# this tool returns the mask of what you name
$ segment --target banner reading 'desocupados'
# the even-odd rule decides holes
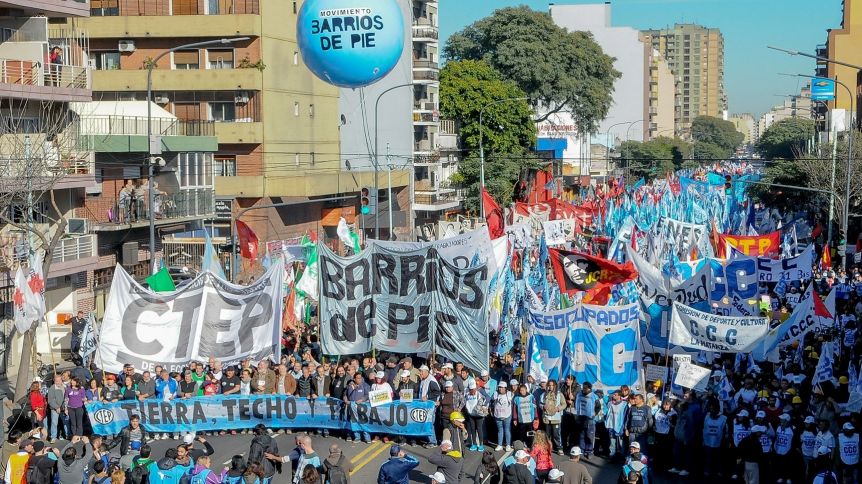
[[[378,350],[400,353],[430,352],[432,348],[439,354],[477,370],[487,368],[489,349],[486,320],[491,261],[476,255],[477,246],[460,246],[460,256],[454,257],[451,247],[446,254],[433,243],[416,243],[413,247],[394,250],[387,244],[373,242],[361,254],[351,257],[339,257],[321,244],[319,251],[321,345],[323,354],[342,355],[366,353],[373,347]],[[454,265],[453,258],[469,261],[466,265]]]
[[[320,428],[403,435],[427,435],[433,432],[434,414],[434,402],[427,401],[394,402],[372,407],[369,403],[348,403],[337,399],[320,397],[316,399],[298,398],[288,395],[219,395],[166,401],[154,399],[87,404],[87,411],[92,421],[94,433],[103,435],[119,433],[129,425],[129,415],[140,416],[142,428],[150,432],[183,432],[193,429],[197,431],[247,429],[261,423],[270,428]]]
[[[100,331],[98,348],[96,353],[98,365],[106,371],[121,372],[125,363],[133,364],[137,370],[151,370],[159,364],[169,371],[179,371],[192,360],[205,361],[212,357],[226,364],[235,364],[246,358],[258,361],[265,358],[277,359],[280,354],[281,320],[283,309],[283,281],[284,263],[275,263],[265,274],[249,286],[240,286],[220,279],[206,271],[180,290],[169,293],[155,293],[141,286],[120,266],[116,268]]]
[[[672,309],[670,336],[670,343],[693,349],[731,353],[736,353],[750,351],[766,334],[769,328],[769,322],[768,318],[750,317],[733,317],[716,315],[701,311],[675,302]]]

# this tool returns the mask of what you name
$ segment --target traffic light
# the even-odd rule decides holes
[[[725,194],[729,196],[730,195],[732,194],[732,178],[730,175],[726,175],[725,178],[725,184],[724,186],[725,190]]]
[[[362,187],[360,193],[360,200],[361,214],[366,215],[375,214],[377,211],[377,196],[378,190],[374,187]]]

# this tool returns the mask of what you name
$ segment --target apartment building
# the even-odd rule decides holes
[[[862,40],[862,0],[843,0],[840,27],[828,30],[826,43],[817,46],[815,52],[817,56],[857,65],[862,65],[862,49],[858,48]],[[817,60],[815,72],[818,76],[836,79],[847,87],[851,92],[841,86],[836,86],[836,99],[827,103],[827,107],[818,107],[817,111],[821,117],[825,117],[826,109],[843,109],[847,113],[851,112],[851,107],[856,109],[855,124],[858,130],[858,121],[862,112],[859,100],[860,86],[862,86],[862,77],[855,68]],[[850,97],[855,96],[855,100]]]
[[[261,241],[286,239],[309,232],[332,238],[339,219],[328,215],[344,208],[350,223],[359,198],[333,203],[320,202],[274,207],[269,206],[358,193],[359,183],[340,166],[338,88],[316,78],[303,64],[296,40],[296,20],[302,1],[256,0],[94,0],[85,26],[90,36],[94,99],[102,103],[146,102],[147,69],[153,66],[153,104],[162,121],[162,142],[172,142],[163,171],[171,171],[171,160],[180,159],[180,179],[196,192],[187,194],[178,216],[204,218],[216,237],[230,239],[230,216],[243,210],[242,220],[251,226]],[[173,232],[192,231],[187,235],[200,235],[199,226],[186,224]],[[213,43],[188,49],[183,46],[208,42]],[[111,109],[104,105],[99,111],[103,114]]]
[[[690,136],[691,121],[698,116],[703,115],[722,117],[727,108],[727,102],[724,86],[724,40],[720,30],[693,24],[675,24],[672,28],[645,30],[642,38],[664,57],[676,79],[677,90],[675,120],[677,133],[682,136]]]
[[[91,97],[91,79],[87,61],[88,37],[81,27],[81,18],[89,16],[89,3],[82,0],[2,0],[0,4],[0,207],[4,217],[0,224],[0,297],[6,318],[12,316],[13,277],[18,266],[26,262],[29,255],[40,253],[50,265],[45,275],[45,292],[48,325],[41,325],[36,333],[37,353],[44,356],[60,346],[69,329],[56,323],[63,322],[78,308],[86,310],[92,307],[91,274],[98,260],[94,235],[88,233],[86,221],[75,217],[75,211],[82,206],[87,191],[96,185],[92,153],[78,143],[76,118],[69,108],[72,103],[89,101]],[[7,355],[0,367],[7,361],[15,365],[19,358],[20,337],[3,345]],[[59,240],[50,248],[36,235],[36,231],[47,236],[50,243],[56,234]],[[0,374],[14,369],[0,368]],[[58,221],[66,219],[65,227]]]
[[[650,140],[660,136],[672,137],[676,135],[675,113],[676,95],[676,80],[664,56],[657,50],[652,48],[651,43],[644,42],[644,47],[647,51],[645,94],[646,102],[643,114],[647,131],[646,139]]]

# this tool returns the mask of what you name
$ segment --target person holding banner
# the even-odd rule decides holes
[[[345,402],[354,403],[363,403],[369,401],[369,395],[371,388],[365,381],[361,373],[358,372],[354,374],[353,381],[348,385],[344,400]],[[354,431],[352,437],[349,434],[346,440],[349,442],[360,440],[360,434],[362,442],[370,442],[371,438],[367,431],[360,432],[358,431]]]
[[[491,397],[486,393],[484,389],[479,389],[474,379],[467,382],[467,389],[464,397],[465,403],[464,409],[468,417],[467,424],[467,438],[469,442],[471,451],[475,451],[484,452],[485,430],[485,418],[488,414]]]

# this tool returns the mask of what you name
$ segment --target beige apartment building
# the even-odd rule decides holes
[[[645,75],[647,80],[645,84],[645,101],[643,119],[647,120],[645,124],[648,140],[661,136],[672,137],[676,135],[675,107],[677,94],[676,89],[676,80],[664,56],[657,50],[652,48],[651,43],[645,41],[644,46],[646,53]]]
[[[675,115],[677,134],[688,137],[692,120],[701,115],[721,117],[727,108],[727,101],[724,89],[724,41],[720,30],[693,24],[676,24],[671,28],[648,30],[643,31],[643,39],[665,58],[671,71],[676,78],[677,91]]]

